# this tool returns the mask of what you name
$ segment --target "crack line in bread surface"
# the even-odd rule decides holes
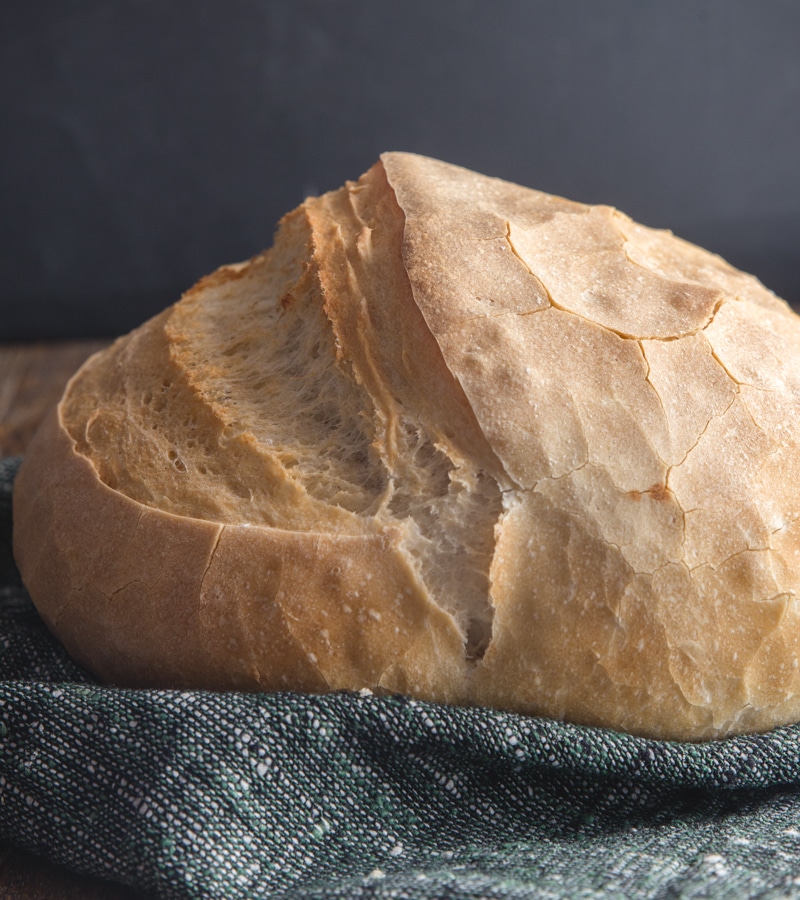
[[[209,554],[208,559],[200,579],[198,590],[198,595],[202,596],[205,582],[220,545],[221,540],[226,526],[221,525],[216,534],[213,545]]]
[[[544,281],[534,272],[515,246],[511,234],[511,222],[507,221],[505,239],[511,251],[538,285],[547,298],[552,307],[561,311],[578,317],[597,327],[610,332],[624,340],[640,341],[645,340],[667,342],[671,342],[695,335],[704,331],[712,324],[721,307],[729,298],[724,295],[720,295],[704,323],[697,327],[666,336],[662,335],[632,334],[610,326],[557,302]],[[497,318],[503,315],[529,315],[536,312],[541,312],[541,307],[527,312],[498,314]],[[626,257],[632,265],[636,265],[652,274],[658,274],[631,260],[626,253]]]
[[[680,468],[686,461],[689,456],[698,446],[712,424],[717,419],[723,418],[730,410],[739,396],[737,391],[733,396],[728,404],[724,409],[710,417],[692,445],[685,451],[683,458],[676,463],[669,466],[667,470],[665,483],[669,488],[669,480],[673,471]]]

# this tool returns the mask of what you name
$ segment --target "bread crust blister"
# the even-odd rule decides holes
[[[370,688],[455,704],[481,704],[664,738],[697,740],[766,729],[800,719],[800,524],[800,318],[752,277],[672,235],[641,226],[611,207],[585,206],[410,154],[390,153],[356,182],[307,202],[283,219],[271,251],[203,279],[175,305],[84,364],[29,450],[15,489],[15,552],[23,578],[44,619],[78,660],[109,682],[129,685],[311,691]]]

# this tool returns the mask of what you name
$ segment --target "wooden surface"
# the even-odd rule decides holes
[[[14,455],[22,453],[46,411],[58,400],[68,379],[89,355],[107,345],[108,341],[76,341],[56,344],[0,345],[0,455]]]
[[[59,398],[67,381],[85,358],[108,343],[103,341],[85,341],[58,344],[0,345],[0,455],[14,455],[23,453],[42,417]],[[140,895],[126,888],[93,878],[77,875],[16,848],[0,844],[0,900],[145,900]]]

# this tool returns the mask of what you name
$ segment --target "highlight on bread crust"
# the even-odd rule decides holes
[[[448,703],[488,705],[670,739],[706,739],[800,720],[800,453],[800,319],[752,277],[669,233],[640,226],[613,208],[578,204],[411,154],[390,153],[355,183],[305,203],[282,220],[273,248],[245,264],[224,267],[191,289],[181,301],[83,365],[29,451],[15,489],[15,553],[26,584],[44,618],[74,656],[109,682],[136,685],[315,691],[369,687]]]

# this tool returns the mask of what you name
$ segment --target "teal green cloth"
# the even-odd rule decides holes
[[[650,741],[611,732],[484,710],[452,709],[401,698],[343,693],[319,696],[121,690],[103,687],[76,666],[42,624],[20,582],[11,557],[10,493],[16,461],[0,461],[0,837],[78,870],[116,880],[163,898],[379,898],[800,897],[800,729],[791,726],[767,734],[696,745]]]

